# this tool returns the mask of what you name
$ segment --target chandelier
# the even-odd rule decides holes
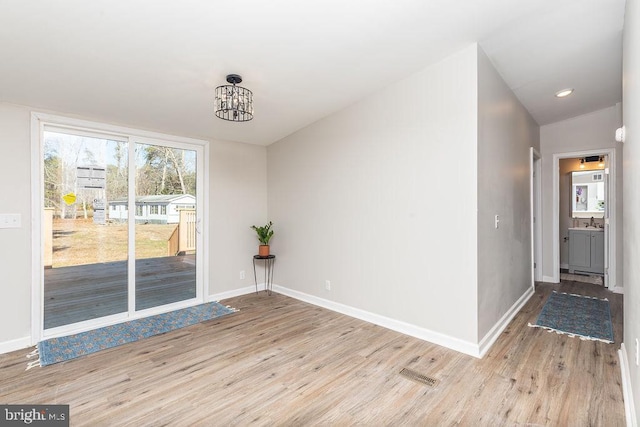
[[[226,81],[232,85],[226,85],[218,86],[215,91],[215,115],[224,120],[239,122],[250,121],[253,117],[253,95],[251,91],[245,88],[235,85],[242,82],[241,76],[235,74],[231,74],[226,76]]]

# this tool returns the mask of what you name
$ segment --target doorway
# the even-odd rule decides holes
[[[542,233],[541,220],[542,216],[541,197],[541,155],[535,148],[531,147],[530,150],[530,195],[531,217],[531,263],[532,267],[531,280],[531,286],[535,289],[535,281],[542,281]]]
[[[570,153],[554,154],[553,184],[553,281],[557,284],[560,280],[561,268],[573,270],[575,261],[569,262],[572,255],[570,233],[572,228],[575,239],[583,238],[584,230],[577,230],[581,227],[592,231],[590,238],[595,242],[602,242],[588,254],[594,256],[590,260],[582,253],[573,252],[573,259],[584,259],[576,271],[594,272],[595,275],[602,274],[603,283],[606,288],[614,288],[616,283],[615,234],[615,153],[613,148]],[[575,178],[583,181],[572,183],[573,175],[590,170],[594,171],[595,175],[590,172]],[[589,183],[583,182],[587,178]],[[573,244],[579,244],[577,240]]]
[[[202,223],[204,208],[204,149],[202,141],[182,139],[144,132],[143,136],[130,129],[120,128],[116,134],[112,127],[92,123],[91,129],[75,120],[38,116],[38,162],[40,173],[37,204],[41,220],[38,231],[42,253],[38,254],[37,300],[32,315],[38,322],[38,337],[50,337],[108,325],[201,303],[204,297]]]

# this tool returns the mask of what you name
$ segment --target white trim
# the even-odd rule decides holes
[[[136,194],[135,181],[135,177],[137,173],[135,142],[126,137],[128,154],[128,164],[127,168],[128,178],[127,183],[128,187],[127,194],[127,199],[129,203],[127,229],[128,233],[127,254],[127,301],[127,316],[131,317],[135,316],[136,292],[136,254],[135,256],[136,244],[135,237],[137,225],[135,221],[136,208],[135,199]],[[106,323],[110,323],[107,317],[103,321]],[[133,200],[133,207],[130,205]]]
[[[565,263],[561,263],[560,266],[561,269],[567,269],[569,268],[569,264]]]
[[[171,135],[114,125],[31,111],[31,164],[32,168],[31,197],[32,259],[31,344],[35,344],[45,337],[49,337],[87,330],[161,313],[202,303],[208,291],[208,207],[209,173],[208,166],[209,141]],[[196,298],[135,312],[135,292],[129,292],[129,313],[120,313],[98,319],[85,321],[44,331],[43,270],[43,257],[42,232],[43,200],[41,188],[43,180],[42,163],[42,134],[45,126],[52,126],[62,131],[68,128],[93,135],[100,134],[126,140],[129,145],[129,166],[135,167],[134,143],[148,143],[196,151],[198,158],[197,206],[198,217],[202,222],[202,237],[197,240],[198,263],[196,267],[196,277],[197,281]],[[128,241],[131,249],[135,238],[135,212],[132,208],[129,212],[130,223]],[[128,278],[135,277],[135,259],[129,257]],[[130,201],[135,195],[135,187],[130,179],[128,192]],[[131,279],[128,286],[133,287]]]
[[[200,212],[202,216],[196,220],[201,221],[200,234],[201,238],[196,241],[201,242],[201,250],[200,254],[209,254],[209,196],[210,192],[209,183],[210,173],[209,169],[210,159],[210,144],[206,143],[201,154],[202,168],[203,173],[198,175],[197,189],[202,189],[203,193],[201,199],[203,205]],[[200,300],[206,300],[210,290],[209,275],[209,256],[196,256],[197,267],[202,271],[202,276],[203,286],[199,288],[202,289],[202,294],[197,296]]]
[[[620,286],[615,286],[612,290],[613,293],[620,294],[624,294],[624,287]]]
[[[216,294],[210,295],[206,298],[207,302],[218,301],[239,296],[250,294],[256,292],[256,287],[253,285],[233,290],[221,292]],[[264,283],[258,285],[258,289],[260,290],[264,289]]]
[[[624,343],[622,342],[621,347],[618,351],[622,382],[622,387],[626,422],[627,426],[633,427],[637,427],[637,423],[634,400],[631,385],[631,380],[626,348]]]
[[[339,303],[290,289],[274,284],[272,289],[278,293],[324,308],[393,330],[417,338],[475,357],[480,358],[479,346],[473,343],[423,328],[404,322],[386,317]]]
[[[540,280],[543,271],[542,258],[542,238],[541,223],[542,218],[541,185],[542,185],[541,176],[542,171],[541,164],[541,155],[534,147],[530,147],[530,212],[531,234],[531,284],[532,290],[535,286],[535,281]]]
[[[42,198],[42,182],[44,181],[42,163],[42,141],[43,125],[38,115],[32,112],[31,117],[31,235],[32,270],[31,275],[31,345],[35,345],[41,339],[44,314],[42,287],[44,271],[43,269],[44,261],[43,257],[44,253],[42,238],[43,207]]]
[[[28,348],[34,345],[32,341],[30,336],[21,338],[7,341],[4,342],[0,342],[0,354],[3,354],[19,350]]]
[[[560,159],[581,157],[592,155],[605,155],[609,156],[609,188],[607,189],[610,202],[608,207],[609,219],[608,230],[606,230],[609,246],[608,267],[608,283],[607,287],[611,289],[615,287],[617,282],[616,273],[616,214],[616,161],[614,148],[602,148],[604,149],[587,150],[574,152],[558,153],[553,153],[553,182],[552,186],[553,200],[552,231],[552,267],[553,275],[550,281],[552,283],[559,283],[560,266],[559,245],[559,163]],[[548,281],[544,277],[543,281]]]
[[[103,133],[112,134],[113,136],[126,137],[134,136],[141,139],[146,138],[156,142],[161,141],[180,143],[184,143],[192,145],[200,145],[205,146],[209,141],[144,130],[122,126],[62,116],[38,112],[32,112],[32,117],[46,124],[55,126],[59,128],[65,127],[70,127],[94,133]]]
[[[546,283],[560,283],[559,275],[556,279],[556,277],[548,276],[547,276],[543,276],[542,281]]]
[[[529,287],[525,292],[512,306],[494,326],[484,337],[479,344],[479,357],[483,358],[492,346],[516,315],[535,293],[533,287]]]
[[[478,345],[420,327],[363,310],[294,290],[275,284],[273,288],[274,292],[339,313],[387,328],[432,343],[478,358],[484,357],[494,343],[515,316],[534,294],[533,288],[528,288],[525,292],[486,335]],[[257,290],[254,285],[224,292],[208,296],[207,302],[217,301],[253,293]],[[263,291],[266,283],[258,283],[258,291]]]

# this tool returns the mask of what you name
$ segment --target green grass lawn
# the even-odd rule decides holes
[[[124,224],[117,224],[97,225],[90,219],[54,219],[53,226],[53,268],[76,265],[89,264],[126,260],[128,247],[128,227]],[[136,224],[136,259],[167,256],[167,241],[178,224]]]

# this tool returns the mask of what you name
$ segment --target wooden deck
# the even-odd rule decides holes
[[[45,329],[51,328],[119,313],[127,312],[127,261],[94,264],[48,269],[44,271],[44,290],[45,302],[44,313]],[[185,255],[136,260],[136,311],[196,297],[195,266],[195,255]]]

